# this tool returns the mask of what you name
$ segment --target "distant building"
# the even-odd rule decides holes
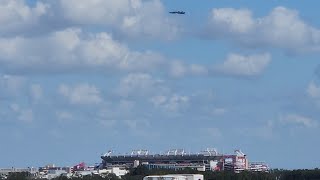
[[[31,167],[25,168],[17,168],[14,167],[10,168],[0,168],[0,176],[7,176],[11,173],[16,173],[25,172],[29,173],[30,176],[37,176],[39,172],[38,169],[38,168]]]
[[[264,162],[251,162],[249,165],[249,169],[250,171],[259,172],[269,172],[269,168],[270,169],[268,165]]]
[[[204,176],[200,174],[173,174],[169,175],[157,175],[147,176],[142,179],[144,180],[204,180]]]
[[[230,155],[220,154],[215,148],[209,148],[199,153],[187,153],[182,149],[172,149],[162,154],[150,154],[148,150],[135,150],[130,153],[132,154],[120,155],[113,155],[111,151],[109,151],[101,157],[102,159],[102,164],[101,168],[106,168],[106,169],[114,167],[125,168],[129,168],[136,167],[140,165],[143,165],[150,169],[159,168],[174,169],[179,170],[183,169],[188,168],[194,169],[200,171],[219,171],[224,170],[229,171],[240,172],[245,170],[264,171],[268,171],[269,167],[265,166],[261,167],[253,164],[249,167],[249,162],[246,155],[240,150],[235,150],[234,154]]]
[[[104,169],[98,170],[98,174],[104,176],[102,175],[112,173],[119,177],[126,175],[128,172],[129,171],[124,168],[116,167],[111,167],[107,169]]]
[[[51,169],[50,171],[49,169],[45,177],[43,178],[49,179],[49,180],[60,176],[67,173],[65,170],[59,169]]]

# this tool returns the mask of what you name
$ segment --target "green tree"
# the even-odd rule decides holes
[[[7,180],[27,180],[31,179],[30,177],[30,173],[28,172],[12,172],[14,173],[9,173],[8,178],[7,176]]]

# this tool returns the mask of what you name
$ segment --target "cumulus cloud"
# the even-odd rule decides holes
[[[77,0],[59,0],[59,7],[62,11],[65,17],[70,20],[80,24],[109,24],[116,23],[126,14],[130,12],[130,2],[126,0],[109,1],[97,0],[93,1]]]
[[[21,108],[20,105],[16,104],[12,104],[11,103],[10,108],[16,115],[17,117],[15,118],[21,122],[28,123],[30,123],[34,121],[34,114],[32,109],[28,108]]]
[[[164,81],[160,79],[155,78],[151,75],[146,73],[131,73],[121,79],[119,85],[116,90],[116,93],[123,97],[134,96],[149,96],[155,93],[164,93],[169,91],[167,87],[164,85]]]
[[[34,7],[30,7],[30,6],[26,4],[25,0],[2,0],[0,3],[0,35],[4,35],[6,36],[10,35],[14,35],[17,33],[23,33],[24,35],[25,31],[31,31],[31,30],[35,25],[39,24],[40,18],[41,18],[47,14],[47,11],[49,7],[49,5],[42,2],[38,1]]]
[[[284,49],[287,52],[293,53],[310,52],[320,52],[320,30],[304,22],[300,17],[298,12],[284,7],[275,7],[267,16],[260,18],[254,18],[250,10],[244,9],[223,8],[217,9],[213,9],[210,14],[208,22],[208,29],[207,36],[215,38],[227,38],[240,44],[249,47],[271,47]]]
[[[300,126],[308,128],[314,128],[318,126],[318,122],[308,117],[303,116],[295,114],[288,114],[280,117],[280,122],[286,125],[293,125]]]
[[[197,64],[188,64],[181,61],[172,61],[155,52],[147,51],[142,52],[130,50],[126,45],[114,39],[110,33],[103,32],[99,33],[88,32],[84,32],[81,28],[87,25],[97,27],[101,25],[123,28],[126,33],[133,34],[143,34],[144,39],[147,35],[156,36],[160,36],[167,27],[176,27],[168,25],[169,21],[166,16],[167,13],[160,0],[142,1],[144,0],[112,0],[108,1],[100,0],[91,1],[79,0],[80,1],[71,0],[47,1],[37,2],[34,7],[30,7],[22,0],[15,0],[11,2],[6,0],[2,5],[23,9],[28,12],[41,16],[45,16],[65,24],[65,29],[61,28],[57,29],[53,28],[47,34],[40,36],[24,36],[20,34],[18,36],[0,37],[0,64],[3,70],[9,73],[52,73],[62,72],[66,73],[81,72],[112,72],[116,71],[137,72],[151,72],[156,69],[167,73],[174,77],[197,76],[203,76],[208,75],[211,70],[203,65]],[[257,61],[241,60],[241,57],[232,54],[230,57],[220,69],[223,74],[228,74],[231,70],[233,75],[245,75],[249,76],[259,74],[269,62],[266,59]],[[244,12],[229,9],[224,13],[222,9],[214,13],[212,21],[222,23],[226,19],[236,19],[231,21],[232,23],[240,21],[239,17],[245,16],[249,20],[252,14],[248,11]],[[239,22],[242,26],[238,33],[248,32],[249,27],[253,26],[251,21],[245,20],[245,22]],[[234,29],[241,26],[237,23],[231,26]],[[234,64],[242,66],[234,70]],[[237,14],[237,17],[230,17],[233,13]],[[249,59],[252,57],[242,57],[242,59]],[[79,28],[69,28],[73,25]],[[169,34],[173,34],[171,30]]]
[[[313,81],[311,82],[310,82],[306,90],[306,92],[308,96],[312,102],[312,103],[316,105],[316,107],[320,107],[320,86],[316,84],[317,83]]]
[[[231,33],[238,34],[246,33],[254,28],[254,23],[255,23],[252,17],[252,14],[250,10],[244,9],[239,10],[231,8],[222,8],[220,9],[213,9],[209,17],[209,24],[213,26],[217,25],[217,27],[218,28],[212,29],[217,31],[218,32],[223,32],[223,30],[227,30],[227,33]]]
[[[74,24],[87,25],[98,25],[115,29],[130,37],[143,37],[145,38],[152,37],[170,39],[174,38],[180,29],[175,25],[177,24],[173,19],[166,16],[167,12],[160,0],[152,0],[148,1],[142,0],[96,0],[92,1],[82,0],[59,0],[56,12],[57,11],[62,13],[63,18]]]
[[[320,99],[320,86],[318,86],[314,83],[316,82],[311,82],[308,87],[307,90],[308,95],[312,98],[318,99],[319,97]]]
[[[237,54],[229,54],[227,58],[223,63],[223,64],[215,66],[214,69],[215,73],[221,73],[226,75],[239,76],[254,76],[258,75],[263,72],[263,71],[268,65],[271,60],[271,58],[269,54],[260,54],[250,55],[246,56]]]
[[[47,0],[41,1],[39,0],[35,1],[35,5],[31,5],[25,0],[4,0],[0,2],[0,35],[13,36],[21,33],[25,35],[36,34],[35,32],[41,32],[45,33],[57,30],[63,28],[76,26],[81,27],[88,27],[93,26],[105,28],[113,30],[127,37],[135,38],[139,37],[165,39],[169,40],[177,36],[180,30],[177,25],[177,21],[167,16],[167,12],[160,0],[153,0],[149,1],[141,0],[96,0],[92,1],[80,0],[63,0],[53,1]]]
[[[126,46],[116,41],[107,33],[86,33],[79,29],[71,28],[60,31],[54,32],[45,37],[33,38],[18,37],[12,38],[0,38],[0,65],[8,71],[31,72],[50,72],[54,71],[57,72],[66,71],[64,72],[76,71],[80,69],[84,69],[88,71],[97,70],[112,70],[114,69],[128,71],[149,70],[162,63],[163,59],[160,55],[152,52],[142,52],[132,51]]]
[[[184,96],[176,94],[172,94],[174,95],[161,95],[150,98],[150,100],[153,104],[155,107],[159,107],[165,109],[165,110],[175,112],[180,110],[188,106],[190,100],[188,96]]]
[[[173,77],[179,78],[187,76],[206,76],[212,74],[216,75],[237,76],[256,76],[261,74],[266,68],[269,64],[271,60],[271,55],[267,53],[259,54],[243,55],[234,53],[230,53],[222,64],[211,65],[212,68],[197,64],[187,64],[180,61],[173,61],[169,63],[169,74]]]
[[[169,111],[176,112],[188,106],[191,97],[182,95],[178,93],[173,92],[171,88],[167,85],[166,81],[162,80],[163,79],[156,78],[149,74],[143,73],[131,73],[121,79],[119,85],[115,90],[118,95],[123,98],[133,98],[138,97],[141,99],[147,100],[147,102],[152,104],[154,107],[162,109]],[[123,108],[126,109],[128,108]]]
[[[169,64],[169,74],[174,77],[183,77],[189,75],[194,75],[198,76],[202,75],[207,75],[209,71],[206,67],[198,64],[187,64],[180,61],[174,61],[170,63]]]
[[[103,102],[103,100],[100,94],[100,92],[95,86],[87,84],[79,84],[74,86],[70,86],[63,84],[61,85],[60,85],[58,89],[58,93],[66,98],[72,104],[87,105],[94,104],[98,104],[102,102]]]

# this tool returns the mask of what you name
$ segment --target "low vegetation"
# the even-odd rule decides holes
[[[179,174],[203,174],[205,180],[320,180],[320,169],[306,170],[308,169],[302,170],[280,170],[276,169],[268,173],[254,172],[250,172],[246,171],[239,173],[235,173],[226,171],[216,172],[200,172],[190,169],[181,170],[177,171],[168,169],[148,169],[143,166],[139,166],[138,168],[130,169],[130,173],[122,177],[122,180],[142,180],[144,176],[151,175]],[[76,177],[72,178],[72,180],[121,180],[113,174],[109,174],[103,177],[95,175],[94,176]],[[7,178],[7,180],[29,180],[34,179],[27,174],[29,173],[11,173]],[[68,178],[61,176],[52,180],[68,180]]]

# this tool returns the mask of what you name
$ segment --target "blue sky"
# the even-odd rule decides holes
[[[50,163],[61,165],[72,165],[82,161],[90,163],[100,162],[100,155],[110,149],[119,154],[142,148],[158,153],[171,148],[184,148],[188,151],[197,152],[208,147],[214,147],[224,153],[232,153],[234,149],[240,149],[247,154],[250,161],[264,161],[274,168],[319,168],[319,154],[320,70],[319,62],[320,46],[320,26],[317,2],[285,1],[275,0],[254,2],[247,0],[208,1],[162,0],[98,0],[94,1],[80,0],[5,0],[0,2],[0,134],[2,138],[0,152],[0,167],[12,167],[40,166]],[[174,10],[185,10],[185,15],[168,14]]]

